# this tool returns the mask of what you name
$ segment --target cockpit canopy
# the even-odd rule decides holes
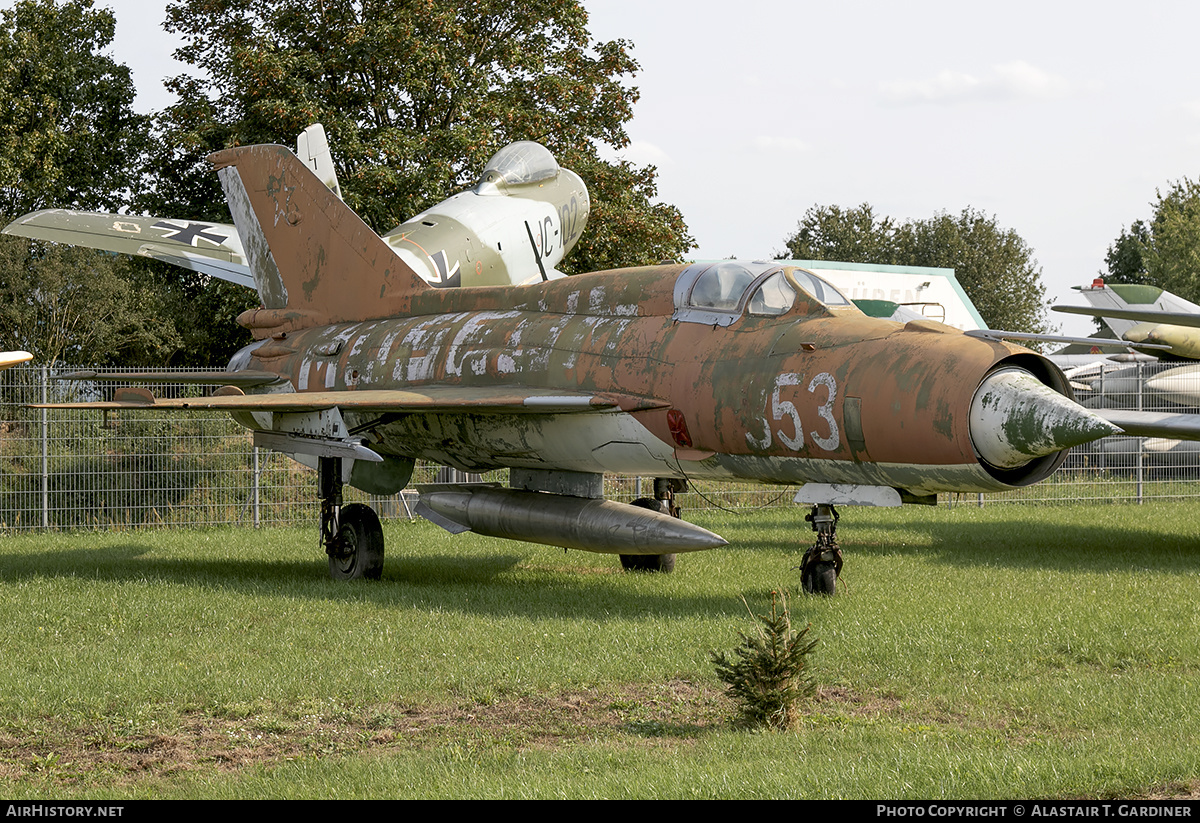
[[[540,144],[532,141],[520,141],[508,145],[496,153],[487,163],[479,182],[481,188],[489,184],[521,185],[554,178],[559,172],[559,165],[550,151]]]
[[[797,285],[812,298],[829,307],[848,307],[853,304],[829,283],[809,271],[761,262],[722,261],[717,263],[698,263],[688,267],[678,277],[674,292],[675,320],[725,326],[731,324],[744,313],[762,316],[778,316],[788,312],[795,302]]]

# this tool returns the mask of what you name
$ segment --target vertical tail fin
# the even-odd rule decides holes
[[[374,232],[288,149],[277,145],[255,145],[224,150],[208,157],[216,168],[264,308],[282,310],[309,326],[374,319],[407,314],[412,296],[430,287]]]
[[[322,124],[316,123],[309,126],[297,136],[297,155],[339,199],[343,199],[327,137]]]
[[[1076,287],[1094,308],[1104,309],[1135,310],[1140,309],[1163,312],[1200,313],[1200,306],[1155,286],[1135,284],[1108,284],[1098,279],[1089,287]],[[1142,321],[1105,317],[1104,321],[1114,333],[1122,337]]]

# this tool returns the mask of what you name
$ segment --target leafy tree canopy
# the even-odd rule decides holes
[[[1001,228],[994,217],[967,207],[957,216],[942,211],[930,218],[899,223],[890,218],[877,216],[869,203],[853,208],[814,206],[807,211],[795,232],[785,240],[788,257],[795,259],[828,260],[844,262],[953,268],[960,283],[989,327],[1037,333],[1048,331],[1047,306],[1041,271],[1033,257],[1033,251],[1014,230]]]
[[[0,13],[0,215],[7,220],[38,208],[55,207],[114,210],[126,205],[142,174],[149,120],[131,109],[135,91],[128,68],[115,62],[103,52],[113,40],[115,22],[111,10],[93,8],[93,0],[21,0]]]
[[[1128,230],[1124,229],[1108,250],[1103,277],[1111,282],[1142,283],[1158,286],[1193,302],[1200,302],[1200,183],[1185,178],[1170,184],[1166,191],[1158,190],[1156,200],[1152,204],[1153,214],[1149,221],[1135,221]]]
[[[114,211],[127,205],[144,172],[144,153],[148,144],[149,119],[133,111],[134,90],[128,68],[104,54],[113,39],[115,21],[111,11],[94,8],[92,0],[21,0],[0,13],[0,224],[38,208],[57,207]],[[0,348],[26,348],[43,364],[64,360],[79,363],[160,362],[181,344],[173,321],[159,316],[160,293],[140,287],[132,273],[145,265],[90,250],[4,237],[0,239]]]
[[[121,363],[160,363],[182,344],[173,323],[164,323],[144,306],[155,304],[155,295],[138,286],[127,270],[135,262],[123,257],[60,244],[32,244],[20,238],[0,235],[0,346],[31,351],[37,363],[51,365],[58,362],[82,365]]]
[[[656,169],[602,160],[597,147],[627,145],[625,128],[638,92],[625,81],[637,67],[624,41],[594,42],[586,30],[586,13],[577,0],[555,0],[533,5],[506,0],[382,2],[378,0],[176,0],[168,10],[168,27],[186,41],[178,56],[196,70],[167,82],[179,101],[151,120],[132,111],[134,91],[128,69],[105,54],[113,39],[114,15],[86,0],[21,0],[0,15],[0,219],[47,207],[137,211],[191,219],[229,220],[219,184],[204,156],[227,145],[290,141],[308,123],[322,121],[334,142],[334,156],[350,205],[383,231],[473,182],[491,153],[514,139],[538,139],[587,181],[594,200],[589,229],[563,268],[582,271],[675,259],[693,245],[678,209],[656,202]],[[250,338],[231,320],[258,301],[251,291],[150,261],[119,261],[83,249],[68,256],[85,283],[72,283],[62,251],[26,243],[5,247],[0,292],[14,296],[8,347],[20,339],[41,357],[186,365],[219,364]],[[33,325],[16,317],[22,312],[46,312],[62,320],[43,343],[28,342]],[[128,345],[98,332],[82,332],[84,301],[92,301],[91,318],[104,318],[131,336]],[[56,335],[83,335],[69,343],[54,342]]]
[[[1106,270],[1101,273],[1108,280],[1119,283],[1148,284],[1148,273],[1146,269],[1146,251],[1151,241],[1150,228],[1146,222],[1134,221],[1127,231],[1123,227],[1120,235],[1109,247],[1105,256]]]
[[[228,145],[289,141],[309,123],[321,121],[329,133],[338,174],[350,206],[377,230],[384,231],[473,182],[490,155],[512,140],[540,141],[590,185],[594,208],[585,240],[567,261],[574,270],[655,262],[679,256],[693,244],[677,208],[655,203],[655,170],[601,160],[598,145],[621,147],[629,142],[624,128],[638,93],[623,80],[637,68],[625,41],[594,42],[588,33],[586,13],[578,0],[549,0],[534,4],[512,0],[408,0],[324,0],[177,0],[168,9],[167,29],[185,38],[177,57],[199,71],[167,82],[179,101],[159,116],[158,186],[145,201],[150,210],[166,211],[175,206],[224,203],[204,155]]]
[[[837,206],[812,206],[806,212],[795,232],[784,241],[790,258],[800,260],[831,260],[889,265],[895,265],[897,224],[889,217],[877,217],[871,204],[865,203],[855,208],[844,208]]]

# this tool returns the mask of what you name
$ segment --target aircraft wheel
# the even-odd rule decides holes
[[[801,577],[802,587],[806,593],[832,596],[836,594],[837,582],[837,568],[835,563],[826,561],[817,561],[804,564]]]
[[[630,571],[670,573],[674,570],[676,563],[676,553],[657,555],[620,555],[620,561],[624,570]],[[665,514],[667,514],[664,502],[653,498],[643,497],[633,501],[631,505]]]
[[[619,555],[622,566],[625,571],[670,573],[674,570],[676,562],[676,553],[657,555]]]
[[[384,540],[380,521],[375,512],[367,505],[355,503],[343,507],[340,512],[337,539],[338,553],[329,555],[329,566],[331,577],[340,580],[367,579],[380,579],[384,557]]]

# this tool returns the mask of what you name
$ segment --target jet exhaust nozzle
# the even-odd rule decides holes
[[[480,534],[600,553],[640,555],[652,555],[706,550],[727,545],[727,541],[714,533],[688,522],[657,512],[607,500],[580,498],[541,492],[485,487],[471,488],[457,487],[452,490],[421,492],[420,503],[436,515]]]
[[[1119,428],[1046,385],[1025,369],[1010,366],[993,372],[983,380],[972,401],[969,428],[972,441],[978,454],[988,464],[999,469],[1013,469],[1024,465],[1032,460],[1120,432]]]

